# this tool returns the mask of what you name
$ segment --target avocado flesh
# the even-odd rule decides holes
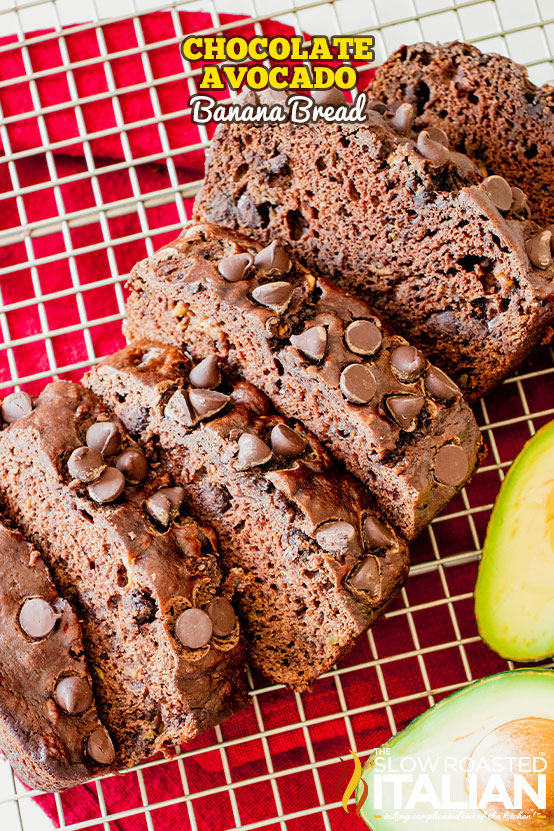
[[[475,593],[475,612],[481,638],[502,657],[523,662],[541,660],[554,655],[554,421],[539,431],[525,446],[513,464],[501,488],[490,521],[479,570]]]
[[[395,831],[402,827],[415,831],[432,828],[443,831],[450,827],[459,831],[479,828],[485,831],[495,831],[511,827],[489,819],[480,809],[442,807],[442,780],[447,759],[455,770],[448,770],[449,802],[468,804],[466,777],[461,767],[489,734],[507,723],[527,719],[554,720],[554,670],[535,668],[503,673],[476,682],[440,702],[411,723],[406,729],[393,737],[371,756],[362,771],[362,779],[367,783],[368,795],[359,814],[373,831]],[[375,808],[375,799],[379,791],[378,779],[384,772],[378,765],[391,766],[395,770],[415,767],[414,778],[423,770],[429,774],[431,786],[441,802],[441,808],[425,802],[416,803],[412,808],[407,808],[407,799],[412,791],[413,783],[404,784],[402,807],[394,808],[393,784],[381,783],[382,807]],[[551,746],[544,748],[548,756],[547,776],[551,777],[554,766],[554,751]],[[356,802],[360,801],[364,789],[360,781],[356,793]],[[438,759],[434,773],[429,767]],[[554,827],[548,821],[544,829]],[[504,812],[504,807],[499,804],[499,811]],[[378,758],[386,760],[379,764]]]

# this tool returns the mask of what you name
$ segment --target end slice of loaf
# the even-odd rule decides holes
[[[527,195],[533,219],[546,225],[554,222],[554,82],[538,87],[530,81],[525,67],[502,55],[482,53],[477,47],[466,43],[452,42],[444,44],[420,43],[399,48],[379,69],[367,92],[388,106],[394,112],[399,105],[406,103],[413,105],[416,128],[439,127],[449,136],[451,147],[482,162],[489,174],[500,174],[513,184],[519,186]]]
[[[18,776],[29,786],[47,791],[58,791],[86,781],[117,766],[113,744],[97,713],[92,690],[92,683],[85,654],[80,623],[68,602],[58,595],[47,568],[38,553],[21,535],[0,522],[0,748]]]
[[[187,348],[197,360],[215,353],[250,382],[259,385],[283,414],[301,420],[345,465],[373,491],[381,508],[409,539],[417,535],[474,473],[481,441],[479,428],[458,387],[424,359],[422,354],[390,330],[370,306],[302,267],[274,243],[266,250],[252,239],[211,225],[190,226],[176,241],[136,265],[131,275],[126,332],[131,339],[146,335]],[[281,305],[271,294],[283,292]],[[452,455],[454,464],[442,464]]]
[[[541,340],[551,336],[554,319],[554,270],[544,233],[544,229],[525,219],[522,200],[512,196],[511,183],[505,183],[509,198],[492,190],[471,159],[444,146],[440,133],[411,133],[408,118],[397,130],[391,116],[369,108],[367,122],[356,126],[319,122],[313,125],[219,124],[208,155],[205,182],[195,204],[195,219],[247,231],[265,243],[280,238],[306,264],[373,304],[399,333],[423,350],[427,357],[447,372],[471,399],[483,394],[512,372]]]
[[[216,529],[225,566],[229,570],[239,568],[245,576],[238,600],[252,661],[272,680],[303,690],[328,669],[352,646],[356,638],[377,618],[402,584],[408,569],[407,544],[382,517],[370,493],[335,464],[315,437],[298,423],[275,414],[266,396],[247,382],[222,377],[216,367],[202,387],[190,387],[191,364],[177,348],[142,340],[105,359],[85,376],[84,382],[106,401],[151,452],[159,451],[164,465],[183,486],[192,511]]]
[[[183,493],[161,465],[137,463],[137,449],[120,422],[90,390],[74,383],[58,382],[48,385],[35,402],[33,410],[0,431],[0,497],[11,517],[41,552],[61,593],[76,607],[82,623],[98,710],[104,723],[109,727],[121,763],[126,766],[154,753],[190,739],[233,713],[247,702],[243,671],[244,649],[237,622],[223,638],[210,623],[210,603],[222,595],[222,585],[214,531],[190,519],[182,508]]]

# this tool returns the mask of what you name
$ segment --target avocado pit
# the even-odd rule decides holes
[[[554,828],[554,719],[528,717],[506,722],[489,733],[477,744],[472,753],[465,778],[466,791],[470,792],[472,786],[470,782],[471,771],[475,771],[477,790],[477,802],[482,812],[500,827],[518,831],[546,831]],[[504,787],[513,805],[519,806],[518,795],[521,791],[521,807],[506,809],[502,802],[490,800],[481,807],[481,799],[490,792],[491,778],[494,774],[499,786],[494,788],[495,794]],[[540,793],[539,778],[541,774],[546,780],[546,806],[544,810],[538,808],[524,788],[523,781],[536,793]]]

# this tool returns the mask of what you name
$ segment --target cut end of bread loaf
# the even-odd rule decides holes
[[[148,417],[135,436],[157,442],[163,463],[184,486],[189,505],[200,519],[208,518],[217,532],[226,569],[240,568],[244,576],[238,598],[251,660],[272,680],[303,690],[339,659],[386,606],[407,575],[407,547],[381,515],[369,493],[355,480],[335,467],[318,441],[297,422],[288,422],[274,413],[266,396],[246,382],[235,382],[225,375],[199,396],[183,369],[183,356],[175,347],[137,341],[88,372],[84,382],[126,419],[146,396],[152,401]],[[156,384],[155,362],[144,372],[143,354],[157,354],[155,361],[166,367],[174,362],[173,392]]]
[[[113,743],[98,715],[94,701],[91,679],[86,659],[80,623],[67,601],[59,596],[44,563],[37,552],[20,534],[0,522],[0,705],[0,741],[3,752],[17,774],[28,786],[47,791],[58,791],[107,773],[117,765]]]
[[[475,468],[481,440],[478,426],[458,387],[424,359],[423,355],[384,324],[374,308],[305,269],[273,242],[267,248],[235,232],[207,225],[192,225],[169,246],[137,264],[131,276],[126,331],[131,338],[146,330],[156,332],[159,338],[187,349],[196,359],[219,355],[227,366],[263,389],[281,413],[300,420],[373,492],[381,508],[409,539],[421,531],[470,477]],[[456,445],[466,460],[455,478],[436,475],[443,446]],[[264,264],[279,251],[283,262]],[[278,306],[276,293],[283,292],[284,301]],[[241,273],[225,273],[238,264]],[[141,413],[140,405],[135,403],[135,413]]]
[[[554,140],[554,83],[538,87],[529,80],[526,68],[505,56],[483,53],[475,46],[466,43],[452,42],[443,44],[420,43],[400,48],[380,67],[367,92],[395,112],[400,105],[413,107],[414,126],[419,130],[429,127],[442,129],[448,137],[452,148],[480,161],[489,174],[499,174],[521,189],[527,198],[532,218],[546,226],[554,221],[554,159],[552,151]]]
[[[468,398],[476,399],[511,373],[543,337],[554,319],[554,264],[535,266],[539,259],[530,253],[537,245],[531,242],[542,229],[526,219],[524,205],[514,197],[504,205],[483,181],[485,174],[468,158],[445,147],[438,134],[404,132],[393,123],[393,115],[369,109],[367,123],[357,127],[319,123],[312,125],[220,125],[212,142],[204,184],[195,204],[195,219],[247,232],[265,243],[279,238],[305,263],[371,303],[402,334],[419,346],[430,360],[450,374]],[[275,158],[282,161],[276,173]]]
[[[0,430],[0,456],[4,473],[0,487],[0,497],[11,517],[39,549],[51,569],[58,590],[77,610],[83,621],[84,640],[100,716],[110,730],[122,765],[134,764],[146,756],[188,740],[232,714],[247,702],[242,664],[244,653],[238,622],[223,636],[217,635],[210,617],[210,603],[221,596],[221,574],[217,559],[217,543],[212,530],[191,520],[184,511],[183,491],[158,462],[148,462],[121,424],[89,389],[59,381],[46,387],[29,414]]]

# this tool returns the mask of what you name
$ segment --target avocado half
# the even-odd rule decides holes
[[[554,420],[540,430],[525,446],[512,465],[501,487],[489,524],[475,590],[475,612],[480,635],[491,648],[504,658],[525,662],[543,659],[554,655]]]
[[[432,828],[438,829],[497,831],[503,828],[513,831],[546,831],[554,828],[554,670],[531,668],[498,674],[471,684],[431,708],[374,752],[364,767],[356,791],[357,808],[361,817],[373,831],[386,831],[403,828],[415,831]],[[521,776],[536,793],[546,784],[546,806],[538,808],[523,788],[521,809],[511,809],[517,789],[521,789]],[[509,798],[509,803],[496,802],[491,789]]]

